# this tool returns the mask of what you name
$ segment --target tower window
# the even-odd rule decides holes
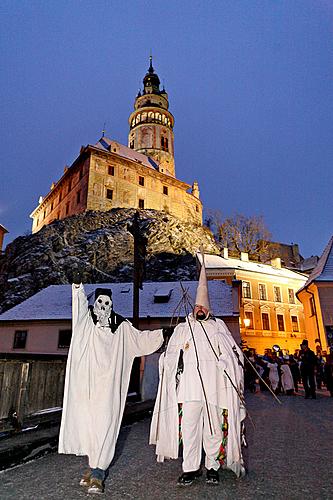
[[[162,136],[161,139],[161,146],[162,150],[167,151],[168,151],[168,140],[167,138]]]
[[[81,190],[80,190],[77,192],[76,199],[77,204],[79,204],[81,200]]]
[[[144,177],[140,176],[139,177],[139,185],[144,186]]]
[[[66,210],[65,214],[68,215],[69,213],[69,208],[70,204],[68,201],[66,204]]]
[[[130,142],[130,148],[133,149],[134,149],[134,142],[133,138]]]
[[[110,200],[114,199],[113,198],[113,190],[109,189],[107,189],[106,192],[106,198]]]
[[[144,200],[143,199],[139,199],[139,207],[140,209],[144,209]]]
[[[163,186],[163,193],[164,195],[168,195],[168,187],[167,186]]]
[[[112,176],[116,175],[115,174],[115,168],[114,166],[110,166],[109,164],[108,169],[108,174]]]

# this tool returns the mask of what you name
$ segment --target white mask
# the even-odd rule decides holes
[[[109,326],[108,320],[111,314],[112,308],[112,302],[111,298],[107,295],[99,295],[96,300],[94,304],[93,311],[96,316],[100,326],[106,327]]]

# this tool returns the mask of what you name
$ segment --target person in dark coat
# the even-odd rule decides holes
[[[312,399],[316,399],[315,371],[317,364],[317,359],[315,354],[308,346],[308,341],[304,339],[301,345],[300,344],[301,350],[299,356],[301,362],[300,367],[301,376],[303,385],[305,392],[305,399],[309,399],[310,395]]]
[[[295,392],[298,392],[298,383],[300,382],[301,378],[299,367],[297,360],[295,359],[293,355],[289,355],[289,365],[291,373],[293,378],[295,390]]]

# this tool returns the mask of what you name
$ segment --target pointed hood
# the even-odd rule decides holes
[[[210,312],[211,312],[211,308],[209,299],[207,278],[204,260],[204,254],[202,249],[200,249],[202,258],[202,261],[200,273],[196,296],[195,305],[200,305],[204,307]]]

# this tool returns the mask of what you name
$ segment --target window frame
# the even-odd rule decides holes
[[[70,329],[59,329],[58,334],[58,349],[68,349],[70,346],[72,335],[72,330]],[[63,336],[68,335],[69,333],[69,341],[68,345],[63,342],[61,342],[61,336]]]
[[[299,328],[299,319],[297,315],[293,314],[291,316],[291,320],[292,332],[294,333],[298,333],[300,331]],[[293,318],[297,319],[296,320],[296,322],[293,321]],[[296,326],[297,329],[295,329],[295,324]]]
[[[139,176],[138,181],[139,185],[143,187],[145,186],[145,178],[143,176]]]
[[[106,199],[107,199],[111,201],[113,200],[113,198],[114,190],[109,188],[106,188]],[[111,196],[109,196],[109,193],[111,193]]]
[[[252,299],[252,294],[251,283],[250,281],[242,280],[242,298],[251,299]],[[247,296],[244,292],[244,290],[248,290],[249,292],[249,294]],[[244,284],[249,285],[245,287]]]
[[[28,334],[28,330],[15,330],[14,334],[13,345],[12,349],[26,349],[27,340]],[[18,337],[21,336],[18,334],[24,334],[23,339]],[[19,344],[21,341],[23,344],[22,346],[16,344]]]
[[[270,331],[271,329],[270,315],[267,311],[263,311],[262,313],[261,311],[261,318],[262,326],[262,330],[266,331]],[[267,316],[268,328],[265,328],[265,324],[264,326],[265,321],[264,320],[263,315]]]
[[[139,209],[143,209],[145,208],[144,205],[144,199],[139,199],[138,202],[138,207]],[[140,206],[141,205],[143,206]]]
[[[115,175],[115,167],[112,165],[108,165],[108,175],[113,176]]]
[[[265,283],[259,283],[258,286],[258,290],[259,300],[266,301],[267,301],[267,287]],[[261,295],[261,287],[263,287],[264,293],[264,299]]]
[[[278,313],[276,314],[277,320],[277,328],[278,326],[277,330],[280,332],[284,332],[286,331],[285,326],[285,321],[284,314],[280,313]],[[282,330],[280,327],[279,318],[282,318],[283,328]]]
[[[275,302],[280,303],[284,302],[282,300],[282,294],[281,287],[277,285],[273,285],[274,301]],[[277,292],[278,290],[279,300],[277,298],[276,290]]]

